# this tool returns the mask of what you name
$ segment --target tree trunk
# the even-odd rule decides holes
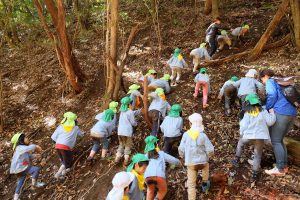
[[[110,16],[111,16],[110,19],[110,49],[109,54],[110,52],[110,59],[111,57],[113,63],[110,63],[109,66],[109,79],[106,94],[111,97],[113,96],[113,93],[116,82],[115,80],[116,74],[113,65],[117,63],[117,50],[118,30],[118,14],[119,0],[110,0],[111,11]]]
[[[290,0],[291,11],[292,15],[293,23],[293,32],[296,46],[299,52],[300,50],[300,1],[298,0]]]
[[[267,42],[271,35],[274,31],[279,23],[286,12],[288,8],[289,2],[289,0],[283,0],[276,13],[266,30],[252,51],[249,57],[249,60],[255,60],[259,56],[263,49],[263,48]]]
[[[3,87],[2,78],[2,74],[0,70],[0,133],[2,133],[4,128],[3,125],[4,127],[4,121],[3,106]]]
[[[214,19],[218,17],[219,17],[219,0],[212,0],[212,15]]]
[[[294,139],[289,137],[285,137],[284,140],[284,142],[287,148],[288,154],[288,156],[290,160],[291,161],[298,166],[300,166],[300,141],[298,141]]]
[[[205,6],[204,13],[205,15],[209,15],[212,11],[212,0],[206,0],[205,2]]]
[[[143,100],[143,104],[144,108],[143,106],[144,112],[144,118],[146,122],[151,129],[152,125],[149,119],[148,112],[148,80],[147,76],[144,76],[143,88],[144,88]]]

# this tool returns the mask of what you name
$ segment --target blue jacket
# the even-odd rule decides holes
[[[282,92],[280,86],[272,79],[268,79],[266,83],[266,87],[267,99],[266,106],[267,110],[273,108],[276,114],[277,113],[283,115],[291,116],[295,116],[297,115],[297,111],[295,107],[288,101]]]

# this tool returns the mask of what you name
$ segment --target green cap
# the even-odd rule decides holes
[[[148,157],[146,155],[139,153],[137,154],[136,154],[132,157],[132,161],[130,165],[128,166],[127,171],[127,172],[131,172],[134,166],[134,164],[145,161],[149,161]]]
[[[242,28],[248,29],[249,31],[250,27],[250,26],[246,24],[246,26],[245,24]]]
[[[13,150],[15,150],[15,149],[20,137],[23,133],[21,132],[16,133],[13,137],[12,136],[11,142],[13,145]]]
[[[157,74],[156,70],[152,69],[148,70],[148,71],[146,75]]]
[[[129,89],[128,94],[130,94],[135,91],[139,89],[140,89],[140,85],[134,84],[130,86]]]
[[[112,121],[113,117],[115,113],[112,109],[108,109],[104,111],[104,115],[102,116],[102,120],[106,122],[108,122]]]
[[[260,102],[259,97],[255,94],[250,94],[246,96],[245,101],[248,101],[251,105],[260,104]]]
[[[174,51],[174,55],[175,57],[179,56],[179,55],[181,51],[179,48],[176,48]]]
[[[117,113],[118,102],[113,101],[109,103],[109,109],[110,109],[115,113]]]
[[[68,112],[64,113],[64,118],[61,122],[61,124],[63,124],[65,126],[75,126],[75,120],[77,119],[77,115],[72,112]]]
[[[206,47],[206,43],[201,43],[200,46],[200,48]]]
[[[146,146],[144,150],[145,154],[146,153],[156,148],[155,142],[156,144],[158,140],[155,136],[149,135],[151,136],[146,137],[144,141],[145,141],[146,145]]]
[[[222,30],[221,33],[221,35],[226,35],[227,33],[227,31],[226,30]]]
[[[237,81],[239,80],[237,76],[233,76],[232,75],[231,80],[236,82]]]
[[[173,117],[179,117],[180,115],[181,110],[182,112],[182,108],[179,104],[176,104],[172,105],[170,112],[169,111],[168,116]]]
[[[169,81],[170,79],[170,75],[168,74],[163,74],[165,75],[161,78],[159,79]]]
[[[164,94],[164,90],[162,88],[158,88],[155,90],[155,94],[156,93],[159,95],[163,95]]]
[[[206,73],[208,71],[207,68],[201,68],[200,71],[200,73]]]
[[[128,110],[128,106],[132,101],[133,100],[129,97],[127,96],[121,99],[121,104],[120,111],[122,112],[126,112]]]

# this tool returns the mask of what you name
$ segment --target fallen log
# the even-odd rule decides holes
[[[294,139],[289,137],[285,137],[284,139],[284,143],[286,146],[288,153],[289,160],[294,164],[298,166],[300,166],[300,141],[298,141]]]
[[[227,63],[229,62],[241,60],[243,58],[247,56],[251,53],[252,50],[246,50],[246,51],[223,58],[209,61],[205,61],[203,65],[204,66],[214,65],[219,64]],[[283,38],[278,41],[275,42],[267,45],[263,48],[264,51],[283,46],[289,42],[290,38],[290,33],[283,37]]]

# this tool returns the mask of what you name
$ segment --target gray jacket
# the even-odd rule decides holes
[[[162,132],[164,133],[164,137],[176,137],[181,136],[181,131],[183,127],[183,121],[182,117],[174,117],[166,116],[162,123],[160,127]]]
[[[207,135],[202,132],[200,133],[198,137],[194,140],[189,136],[187,132],[185,132],[183,136],[178,149],[179,153],[180,156],[185,158],[185,165],[187,166],[192,165],[203,164],[208,163],[209,159],[208,155],[214,151],[214,147],[207,136]]]
[[[219,96],[223,96],[224,94],[224,92],[225,88],[231,85],[235,86],[234,85],[235,81],[229,80],[227,81],[226,81],[220,90],[219,95]]]
[[[192,56],[199,57],[200,59],[211,60],[211,57],[210,57],[206,48],[203,47],[199,48],[201,47],[194,49],[193,49],[190,54]]]
[[[132,182],[129,193],[128,194],[130,200],[144,200],[145,194],[144,196],[144,191],[139,189],[138,182],[137,178],[135,177]]]
[[[256,80],[256,79],[248,77],[244,77],[234,83],[233,85],[237,88],[238,88],[238,96],[240,97],[244,95],[252,94],[256,94],[257,93],[257,89],[261,90],[259,91],[264,91],[264,87],[263,84]]]
[[[36,145],[32,144],[30,145],[18,145],[16,148],[11,161],[10,172],[12,174],[17,174],[24,171],[30,166],[31,160],[31,153],[33,153],[35,151],[36,147]]]
[[[92,127],[91,131],[91,135],[95,137],[106,137],[110,136],[113,130],[117,128],[116,127],[117,118],[115,113],[113,120],[109,122],[106,122],[102,120],[102,117],[104,113],[103,112],[97,115],[96,115],[95,119],[96,119],[99,121]]]
[[[188,66],[184,59],[182,57],[182,60],[179,60],[177,57],[173,56],[167,61],[167,64],[172,68],[174,67],[183,68]]]
[[[166,112],[170,110],[171,106],[170,105],[167,101],[163,100],[154,92],[153,92],[149,94],[153,99],[148,109],[148,111],[155,110],[157,110],[161,112],[163,118],[164,117],[166,116]]]
[[[119,121],[118,130],[118,135],[130,137],[132,137],[133,131],[133,126],[137,126],[137,123],[134,117],[140,113],[140,110],[132,111],[133,110],[128,110],[125,112],[121,112]]]
[[[165,95],[166,94],[170,93],[171,89],[171,88],[168,81],[159,79],[154,79],[149,86],[153,85],[159,88],[161,88],[165,91]]]
[[[76,126],[69,132],[67,132],[64,130],[62,125],[59,125],[53,134],[52,133],[51,139],[57,144],[62,144],[67,146],[71,149],[73,149],[75,145],[77,137],[78,136],[83,136],[83,134],[79,128],[80,127]]]
[[[267,110],[263,110],[256,116],[252,116],[248,113],[246,112],[243,118],[240,123],[240,134],[243,139],[264,139],[268,140],[270,137],[269,133],[269,129],[268,127],[272,126],[275,122],[276,121],[276,117],[275,113],[268,113],[268,111]]]

